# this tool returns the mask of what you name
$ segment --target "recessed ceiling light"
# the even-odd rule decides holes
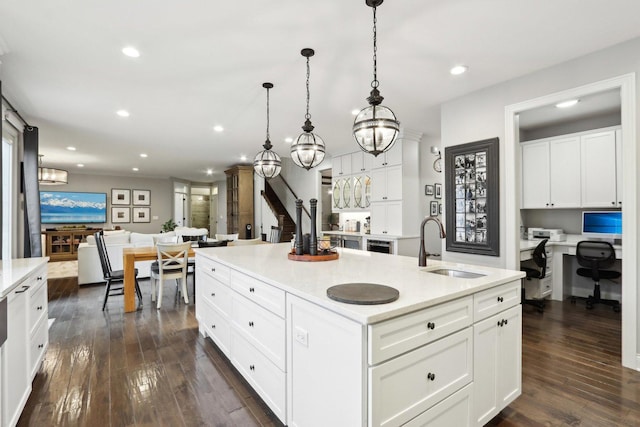
[[[468,67],[467,67],[463,65],[456,65],[450,69],[450,73],[453,75],[460,75],[464,73],[468,70]]]
[[[211,169],[207,169],[206,172],[207,175],[211,175],[213,174],[213,170]]]
[[[291,137],[287,137],[286,139],[285,137],[285,142],[287,143],[291,143],[293,142],[293,138]]]
[[[136,58],[140,56],[140,52],[135,48],[131,46],[127,46],[122,49],[122,53],[127,56],[130,57]]]
[[[571,99],[573,100],[569,100],[558,103],[555,106],[558,108],[566,108],[571,107],[576,105],[579,101],[578,99]]]
[[[247,160],[247,156],[245,155],[243,155],[240,157],[241,161],[245,161]]]
[[[130,115],[130,113],[128,111],[124,110],[119,110],[115,113],[119,116],[122,117],[129,117]]]
[[[142,158],[146,158],[149,156],[145,153],[141,153],[140,156]]]
[[[69,146],[65,148],[68,150],[71,151],[76,151],[76,147],[70,146]]]
[[[133,167],[132,170],[137,172],[138,170],[139,172],[139,168],[135,167]]]
[[[76,167],[83,168],[84,166],[84,164],[80,163],[76,165],[78,166]]]
[[[351,114],[355,116],[357,116],[359,114],[360,110],[356,109],[355,109],[351,111]]]
[[[219,132],[223,132],[224,130],[223,126],[217,125],[213,127],[214,131]]]

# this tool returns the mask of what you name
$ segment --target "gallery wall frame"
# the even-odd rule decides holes
[[[135,223],[149,223],[150,221],[150,207],[133,207],[132,210],[132,222]]]
[[[439,213],[437,212],[439,211],[438,207],[439,203],[436,201],[431,201],[430,204],[430,216],[438,216]]]
[[[499,138],[492,138],[445,148],[445,183],[446,227],[447,231],[446,244],[446,251],[492,256],[499,256]]]
[[[129,189],[125,189],[111,188],[111,205],[130,205],[131,196],[131,192]]]
[[[150,200],[151,192],[152,191],[148,190],[132,189],[132,204],[135,206],[150,206]]]
[[[131,222],[130,219],[130,207],[111,207],[111,223],[127,223]]]
[[[434,194],[434,186],[432,185],[425,185],[425,195],[428,196],[433,196]]]

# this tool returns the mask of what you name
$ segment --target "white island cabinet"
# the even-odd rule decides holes
[[[286,259],[290,244],[280,244],[196,249],[198,300],[196,312],[202,334],[211,338],[284,424],[299,427],[328,426],[482,426],[520,394],[521,374],[520,284],[521,272],[484,267],[430,261],[429,267],[418,267],[416,258],[340,249],[338,260],[325,262],[297,262]],[[337,302],[326,296],[327,289],[335,285],[354,282],[383,284],[399,290],[399,299],[388,304],[356,305]],[[451,268],[483,274],[474,279],[454,278],[429,272],[438,268]]]
[[[2,348],[2,355],[0,362],[0,382],[2,414],[0,425],[9,427],[16,425],[30,394],[32,382],[43,358],[48,344],[47,299],[47,258],[30,258],[26,259],[5,260],[0,262],[0,299],[7,298],[7,339]]]

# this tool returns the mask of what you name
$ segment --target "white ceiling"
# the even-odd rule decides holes
[[[174,177],[203,182],[221,179],[224,168],[240,162],[243,153],[251,160],[264,143],[266,127],[266,95],[261,83],[268,81],[276,85],[271,91],[271,140],[278,154],[289,157],[285,138],[299,135],[305,114],[305,60],[300,54],[301,48],[313,47],[317,54],[311,58],[311,113],[316,132],[326,141],[328,156],[358,149],[350,133],[353,117],[350,110],[365,107],[372,76],[372,13],[363,0],[189,1],[113,0],[105,3],[79,0],[37,1],[0,0],[0,73],[4,94],[28,122],[40,128],[40,144],[45,166],[64,167],[75,173],[77,163],[86,164],[81,173],[132,175],[131,167],[139,167],[138,176]],[[393,109],[403,126],[437,137],[439,133],[439,107],[444,101],[640,36],[640,0],[388,0],[378,8],[378,76],[385,105]],[[450,67],[461,62],[469,67],[469,73],[455,77],[447,73]],[[136,46],[142,54],[135,60],[120,53],[126,44]],[[132,115],[124,120],[114,113],[126,108]],[[226,128],[221,134],[213,131],[214,124]],[[207,167],[216,171],[212,178],[205,174]],[[74,153],[64,149],[70,144],[78,148]],[[150,156],[144,160],[138,156],[143,152]]]

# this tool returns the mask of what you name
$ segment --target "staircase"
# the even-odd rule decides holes
[[[262,196],[273,213],[278,220],[278,224],[282,227],[281,242],[291,241],[295,232],[295,223],[269,183],[269,181],[265,179],[265,190],[261,192]]]

